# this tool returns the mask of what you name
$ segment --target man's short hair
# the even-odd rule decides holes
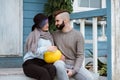
[[[53,13],[53,17],[55,17],[59,14],[65,12],[70,13],[66,10],[58,10]]]

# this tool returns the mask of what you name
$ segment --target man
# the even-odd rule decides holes
[[[58,48],[63,54],[65,58],[66,59],[62,60],[61,64],[56,63],[60,66],[59,67],[60,70],[58,72],[58,69],[57,69],[57,71],[58,80],[69,80],[68,76],[69,77],[73,77],[76,80],[93,80],[93,76],[92,75],[88,70],[83,67],[82,66],[84,58],[84,40],[82,34],[80,32],[73,29],[70,24],[70,17],[68,12],[63,10],[59,10],[54,13],[55,20],[55,24],[58,29],[58,30],[53,33],[53,38],[55,42],[55,44]],[[63,69],[63,65],[65,65],[64,67]],[[61,69],[60,67],[61,65],[62,67]],[[59,68],[58,67],[57,65],[57,67],[55,68]],[[64,76],[66,75],[67,73],[67,76]],[[65,75],[63,75],[64,73]],[[66,64],[63,64],[64,63]]]

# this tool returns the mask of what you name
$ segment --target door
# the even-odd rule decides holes
[[[23,36],[23,24],[22,19],[23,21],[22,8],[22,2],[23,4],[22,0],[0,0],[0,57],[3,56],[1,57],[6,56],[4,57],[9,56],[22,56],[23,48],[22,49],[23,42],[22,44],[23,40],[22,38]]]

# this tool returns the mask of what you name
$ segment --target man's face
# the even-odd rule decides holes
[[[62,30],[63,29],[65,25],[63,20],[58,14],[55,18],[55,24],[57,28],[57,29]]]

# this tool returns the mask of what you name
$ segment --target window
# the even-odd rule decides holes
[[[91,10],[95,9],[104,8],[106,7],[106,0],[74,0],[73,3],[73,12],[79,12]]]
[[[78,6],[81,7],[96,8],[101,8],[101,0],[78,0]]]

